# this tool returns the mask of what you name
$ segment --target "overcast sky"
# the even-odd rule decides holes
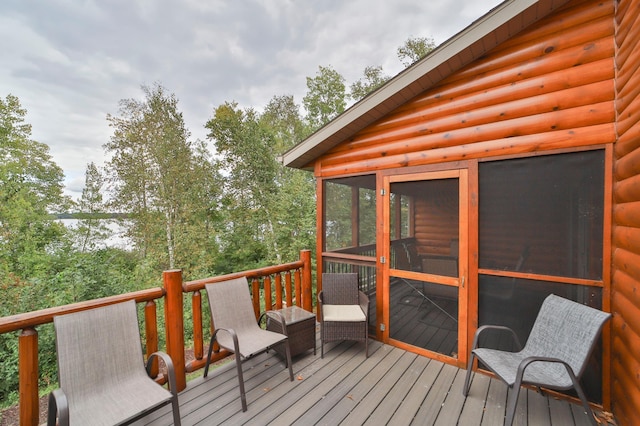
[[[385,74],[393,76],[403,69],[395,51],[408,37],[430,37],[440,44],[495,7],[499,0],[142,0],[0,0],[0,98],[15,94],[28,112],[26,120],[32,127],[32,138],[48,145],[53,159],[65,172],[66,193],[75,197],[82,191],[86,164],[92,161],[101,166],[104,160],[103,145],[111,135],[106,118],[107,114],[118,115],[118,101],[128,98],[144,98],[140,87],[158,82],[179,99],[179,108],[194,139],[206,139],[205,123],[212,115],[213,109],[226,101],[236,101],[242,108],[251,107],[261,110],[274,95],[292,95],[299,105],[306,91],[306,78],[315,76],[320,65],[332,67],[345,77],[347,86],[362,77],[364,67],[382,65]]]

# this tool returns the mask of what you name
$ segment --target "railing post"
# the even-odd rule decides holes
[[[176,383],[177,391],[183,391],[186,387],[185,355],[184,346],[184,318],[183,305],[182,274],[181,270],[163,271],[163,282],[166,293],[165,298],[165,323],[167,352],[173,361],[176,377]]]
[[[24,328],[19,336],[19,362],[18,366],[19,370],[19,404],[20,426],[37,426],[39,422],[38,376],[38,332],[33,328]]]
[[[311,250],[302,250],[300,253],[300,258],[303,262],[302,281],[303,304],[302,308],[312,313],[313,310],[312,291],[312,282],[311,259]]]

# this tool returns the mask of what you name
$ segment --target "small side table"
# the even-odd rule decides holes
[[[316,315],[301,308],[293,306],[277,310],[284,318],[286,328],[292,357],[310,349],[314,349],[314,356],[316,353]],[[278,332],[282,332],[282,325],[279,320],[274,317],[267,316],[266,326],[267,330]],[[285,351],[283,345],[278,345],[273,348],[281,355],[285,357]]]

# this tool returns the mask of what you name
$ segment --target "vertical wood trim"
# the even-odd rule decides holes
[[[376,271],[377,281],[376,304],[376,332],[377,338],[383,342],[388,343],[389,339],[389,282],[390,278],[389,273],[391,255],[390,250],[390,186],[388,177],[383,177],[379,172],[376,176],[376,190],[377,196],[376,211],[377,209],[376,217],[378,221],[376,244]],[[380,261],[381,256],[385,257],[386,261],[383,265]],[[384,324],[385,329],[381,330],[381,324]]]
[[[469,350],[472,346],[473,337],[478,326],[478,288],[479,284],[478,269],[479,235],[479,209],[478,196],[479,192],[478,161],[470,161],[468,171],[468,207],[469,211],[468,216],[467,252],[468,278],[467,294],[468,299],[467,310],[468,308],[466,350],[463,355],[464,362],[468,361]]]
[[[469,283],[470,279],[468,254],[469,250],[468,232],[470,227],[469,220],[469,189],[468,176],[469,174],[467,169],[460,169],[459,184],[459,224],[458,273],[459,278],[458,293],[459,297],[458,328],[458,347],[457,364],[460,368],[465,366],[468,349],[467,345],[469,329]]]
[[[314,311],[313,310],[313,302],[312,279],[311,256],[311,250],[302,250],[300,254],[300,258],[303,262],[304,265],[302,271],[302,308],[310,312]]]
[[[322,254],[324,252],[325,240],[324,226],[325,222],[326,212],[325,210],[326,206],[324,186],[324,180],[318,177],[316,184],[317,203],[316,224],[316,254],[317,258],[316,277],[316,291],[318,295],[322,290],[322,273],[324,270],[324,262]],[[316,311],[317,322],[321,320],[320,315],[320,310]]]
[[[18,338],[19,366],[19,414],[21,426],[37,426],[39,421],[38,375],[38,334],[35,328],[24,328]]]
[[[602,277],[603,281],[602,298],[602,307],[604,311],[611,312],[611,285],[612,263],[612,222],[613,200],[613,145],[607,145],[605,149],[604,180],[603,232],[603,264]],[[603,407],[607,410],[611,410],[611,346],[612,344],[611,321],[603,329],[602,333],[603,343],[602,366],[602,389]]]

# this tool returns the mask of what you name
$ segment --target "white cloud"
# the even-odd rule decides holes
[[[443,42],[498,4],[499,0],[455,0],[435,2],[365,0],[283,1],[264,0],[242,1],[161,0],[129,1],[33,0],[0,2],[0,38],[3,42],[3,65],[0,69],[0,96],[17,95],[28,113],[27,120],[32,126],[34,139],[49,145],[54,161],[65,170],[67,191],[77,196],[83,184],[86,164],[91,161],[101,165],[105,158],[102,146],[110,137],[106,114],[117,114],[120,99],[143,97],[140,86],[159,82],[180,100],[179,106],[194,139],[207,137],[204,126],[216,106],[228,101],[237,101],[240,106],[261,109],[273,96],[291,94],[299,104],[306,91],[306,77],[315,76],[319,66],[331,65],[344,76],[349,84],[361,77],[367,65],[382,65],[386,74],[395,76],[402,68],[395,51],[409,36],[433,37],[437,43]]]

